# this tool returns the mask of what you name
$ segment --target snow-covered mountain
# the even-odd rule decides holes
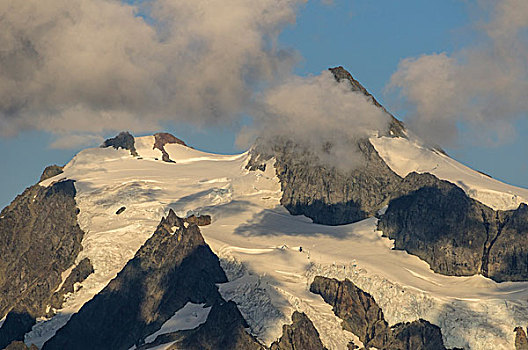
[[[110,328],[113,320],[130,331],[130,342],[116,342],[115,348],[126,347],[166,349],[171,348],[198,348],[205,329],[216,329],[209,315],[217,315],[224,301],[233,301],[246,323],[236,332],[247,332],[248,338],[236,346],[264,346],[282,350],[287,339],[297,339],[296,329],[316,328],[310,333],[311,345],[317,348],[315,333],[327,349],[348,349],[351,344],[396,347],[390,339],[400,337],[397,324],[423,320],[440,328],[445,346],[469,349],[513,349],[515,345],[514,327],[528,324],[528,285],[521,262],[514,278],[502,278],[500,283],[483,276],[482,270],[462,276],[447,274],[426,262],[428,258],[399,243],[395,232],[385,233],[378,230],[378,222],[385,212],[395,213],[399,197],[411,202],[423,187],[403,189],[408,174],[434,174],[426,185],[432,188],[452,186],[460,189],[470,208],[481,205],[489,215],[512,217],[504,227],[519,220],[522,203],[528,203],[528,190],[507,185],[462,165],[414,136],[397,123],[398,133],[381,133],[363,142],[374,164],[364,172],[340,175],[330,168],[322,175],[312,164],[300,163],[292,167],[284,147],[277,153],[258,154],[258,147],[239,155],[221,155],[198,151],[166,133],[140,137],[123,134],[105,143],[106,147],[83,150],[61,169],[52,171],[26,196],[1,212],[0,225],[3,249],[13,243],[8,236],[21,219],[12,213],[19,207],[26,217],[32,217],[33,202],[50,197],[58,184],[73,184],[74,215],[82,232],[79,239],[82,249],[66,249],[53,238],[47,244],[53,252],[68,251],[70,261],[64,258],[59,269],[50,261],[50,269],[62,272],[55,280],[47,280],[46,288],[31,289],[43,274],[34,273],[31,282],[24,278],[40,267],[17,261],[10,273],[19,275],[20,285],[9,287],[4,278],[0,278],[3,290],[40,291],[55,295],[66,284],[72,271],[83,262],[89,261],[92,268],[76,280],[58,296],[60,303],[52,303],[48,297],[32,298],[46,304],[45,312],[36,306],[31,316],[38,316],[35,324],[28,322],[22,334],[24,342],[48,349],[59,349],[85,325],[90,324],[90,332],[97,338],[99,324]],[[192,295],[178,303],[165,301],[171,289],[162,283],[184,268],[169,259],[185,251],[178,244],[195,227],[192,220],[178,222],[179,218],[211,216],[210,224],[199,227],[204,241],[217,258],[227,280],[202,278],[195,286],[218,286],[219,296],[210,291],[204,298]],[[380,322],[386,322],[391,329],[380,344],[373,342],[346,318],[343,304],[328,303],[330,287],[318,286],[316,294],[311,287],[316,276],[352,282],[355,287],[372,297],[382,311]],[[114,303],[144,302],[144,298],[160,302],[137,311],[150,321],[141,329],[119,317],[102,320],[106,309],[110,315],[121,313]],[[327,187],[332,189],[359,179],[375,189],[356,195],[353,185],[344,197],[326,195],[317,181],[299,177],[299,168],[324,180],[334,175]],[[18,340],[9,319],[26,298],[3,300],[1,339]],[[528,222],[509,228],[521,237],[512,244],[519,256],[525,256]],[[144,286],[143,275],[152,276],[150,295],[133,298],[134,283]],[[489,237],[480,243],[477,261],[483,261],[481,249],[500,241],[498,232],[493,239]],[[48,215],[40,220],[24,221],[26,227],[46,229]],[[162,234],[170,248],[159,248],[154,238]],[[215,268],[214,258],[208,257],[207,271]],[[37,246],[28,232],[27,241],[17,243]],[[82,348],[92,348],[90,338],[86,336]],[[378,191],[375,200],[365,203],[372,191]],[[0,272],[9,270],[0,256]],[[338,207],[346,196],[353,203]],[[53,214],[54,201],[47,206]],[[177,287],[182,281],[170,280]]]

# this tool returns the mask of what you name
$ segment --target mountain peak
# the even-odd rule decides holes
[[[333,75],[338,82],[346,81],[350,82],[351,90],[356,92],[360,92],[366,96],[373,104],[387,113],[391,118],[390,122],[387,136],[400,137],[406,137],[406,133],[404,124],[396,118],[389,112],[375,99],[373,95],[369,93],[367,89],[358,81],[342,66],[337,67],[329,68],[329,70]]]

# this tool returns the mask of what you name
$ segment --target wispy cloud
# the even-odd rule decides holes
[[[501,143],[515,136],[514,121],[528,116],[528,2],[524,0],[502,0],[498,1],[479,1],[480,7],[490,16],[486,23],[478,22],[476,26],[482,40],[451,54],[441,53],[405,59],[401,61],[388,86],[391,90],[396,88],[407,101],[411,112],[408,119],[410,127],[433,142],[446,145],[456,143],[460,138],[461,131],[460,126],[466,131],[474,142],[487,143]]]
[[[382,109],[375,106],[367,96],[359,92],[352,91],[350,84],[346,79],[339,84],[330,71],[324,71],[320,75],[307,77],[291,77],[282,83],[267,90],[259,96],[260,109],[254,113],[257,117],[252,128],[243,132],[240,136],[238,141],[247,147],[247,140],[252,140],[257,136],[262,138],[261,145],[272,144],[275,137],[283,137],[307,148],[318,156],[324,162],[345,171],[359,166],[364,163],[363,155],[358,150],[356,142],[372,135],[377,135],[379,130],[387,130],[390,118]]]

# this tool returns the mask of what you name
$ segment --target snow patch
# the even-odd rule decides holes
[[[195,328],[206,322],[208,316],[211,309],[211,307],[205,307],[205,304],[195,304],[188,302],[185,306],[176,312],[170,319],[165,322],[159,330],[145,338],[145,343],[150,343],[154,341],[158,335],[170,333],[182,330],[187,330]]]
[[[394,172],[403,177],[414,171],[420,173],[428,172],[441,179],[449,181],[459,186],[471,197],[497,210],[515,209],[522,203],[528,203],[528,189],[521,188],[506,184],[474,170],[437,151],[433,151],[419,140],[414,138],[373,137],[369,139],[381,157]]]

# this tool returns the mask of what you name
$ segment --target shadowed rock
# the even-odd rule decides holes
[[[122,148],[130,151],[131,155],[138,156],[138,154],[135,148],[135,141],[133,136],[128,132],[120,132],[116,137],[105,140],[101,147],[103,148],[108,147],[112,147],[116,149]]]
[[[292,316],[292,324],[283,326],[283,333],[282,337],[271,345],[270,350],[322,350],[326,349],[321,342],[318,332],[311,321],[306,315],[306,314],[295,311]]]
[[[0,213],[0,318],[9,313],[6,320],[0,330],[0,348],[5,347],[14,340],[23,340],[24,334],[29,331],[35,322],[36,317],[44,316],[55,290],[59,287],[62,279],[61,274],[72,265],[81,249],[81,241],[84,234],[77,222],[78,211],[75,200],[76,191],[72,180],[55,183],[47,188],[36,185],[28,188]]]
[[[392,327],[392,336],[389,342],[385,347],[385,349],[398,350],[441,350],[445,349],[442,338],[441,330],[438,326],[434,325],[423,319],[411,322],[399,323]]]
[[[385,235],[394,240],[394,249],[402,249],[428,262],[434,271],[448,275],[472,275],[480,273],[497,281],[519,281],[528,280],[528,206],[521,204],[517,210],[496,211],[467,196],[463,190],[450,182],[441,180],[430,174],[410,173],[404,180],[390,202],[386,211],[378,223],[378,227]]]
[[[348,280],[343,281],[317,276],[314,280],[310,287],[311,292],[321,295],[326,303],[330,304],[333,308],[335,315],[343,320],[342,324],[343,328],[357,335],[363,344],[376,347],[381,348],[388,343],[390,336],[390,329],[387,323],[384,319],[383,313],[370,294],[364,292]]]
[[[366,349],[373,347],[384,350],[445,350],[440,328],[422,319],[416,321],[398,324],[390,328],[384,318],[383,313],[372,296],[358,288],[349,280],[340,281],[326,277],[316,276],[310,288],[311,292],[321,295],[326,303],[331,305],[336,316],[343,320],[342,327],[358,336],[363,343]]]
[[[363,165],[348,172],[344,172],[324,164],[315,153],[307,148],[284,139],[278,138],[265,145],[261,139],[250,151],[251,157],[247,167],[252,170],[259,169],[266,160],[274,157],[276,173],[281,183],[281,188],[283,192],[281,203],[292,215],[304,215],[312,219],[317,223],[331,225],[347,224],[361,220],[376,214],[378,210],[387,204],[391,194],[401,182],[401,178],[388,167],[368,140],[356,141],[355,146],[364,159]]]
[[[94,270],[89,258],[85,258],[80,261],[78,265],[73,269],[64,282],[59,291],[55,292],[50,302],[50,304],[53,308],[58,309],[62,308],[62,305],[64,301],[64,296],[68,293],[74,292],[74,287],[75,283],[79,283],[84,281],[88,276],[94,272]]]
[[[214,305],[209,314],[207,321],[196,329],[187,333],[182,341],[171,347],[171,349],[206,350],[228,349],[237,350],[264,350],[265,348],[252,336],[248,334],[245,330],[248,326],[233,300],[228,302],[221,301]]]
[[[128,349],[132,346],[141,344],[144,338],[158,330],[178,310],[184,307],[188,302],[214,304],[222,300],[216,284],[227,280],[217,258],[206,244],[196,224],[185,227],[183,220],[170,210],[166,218],[162,219],[155,232],[145,243],[112,281],[97,295],[82,307],[56,335],[44,344],[43,349]]]

